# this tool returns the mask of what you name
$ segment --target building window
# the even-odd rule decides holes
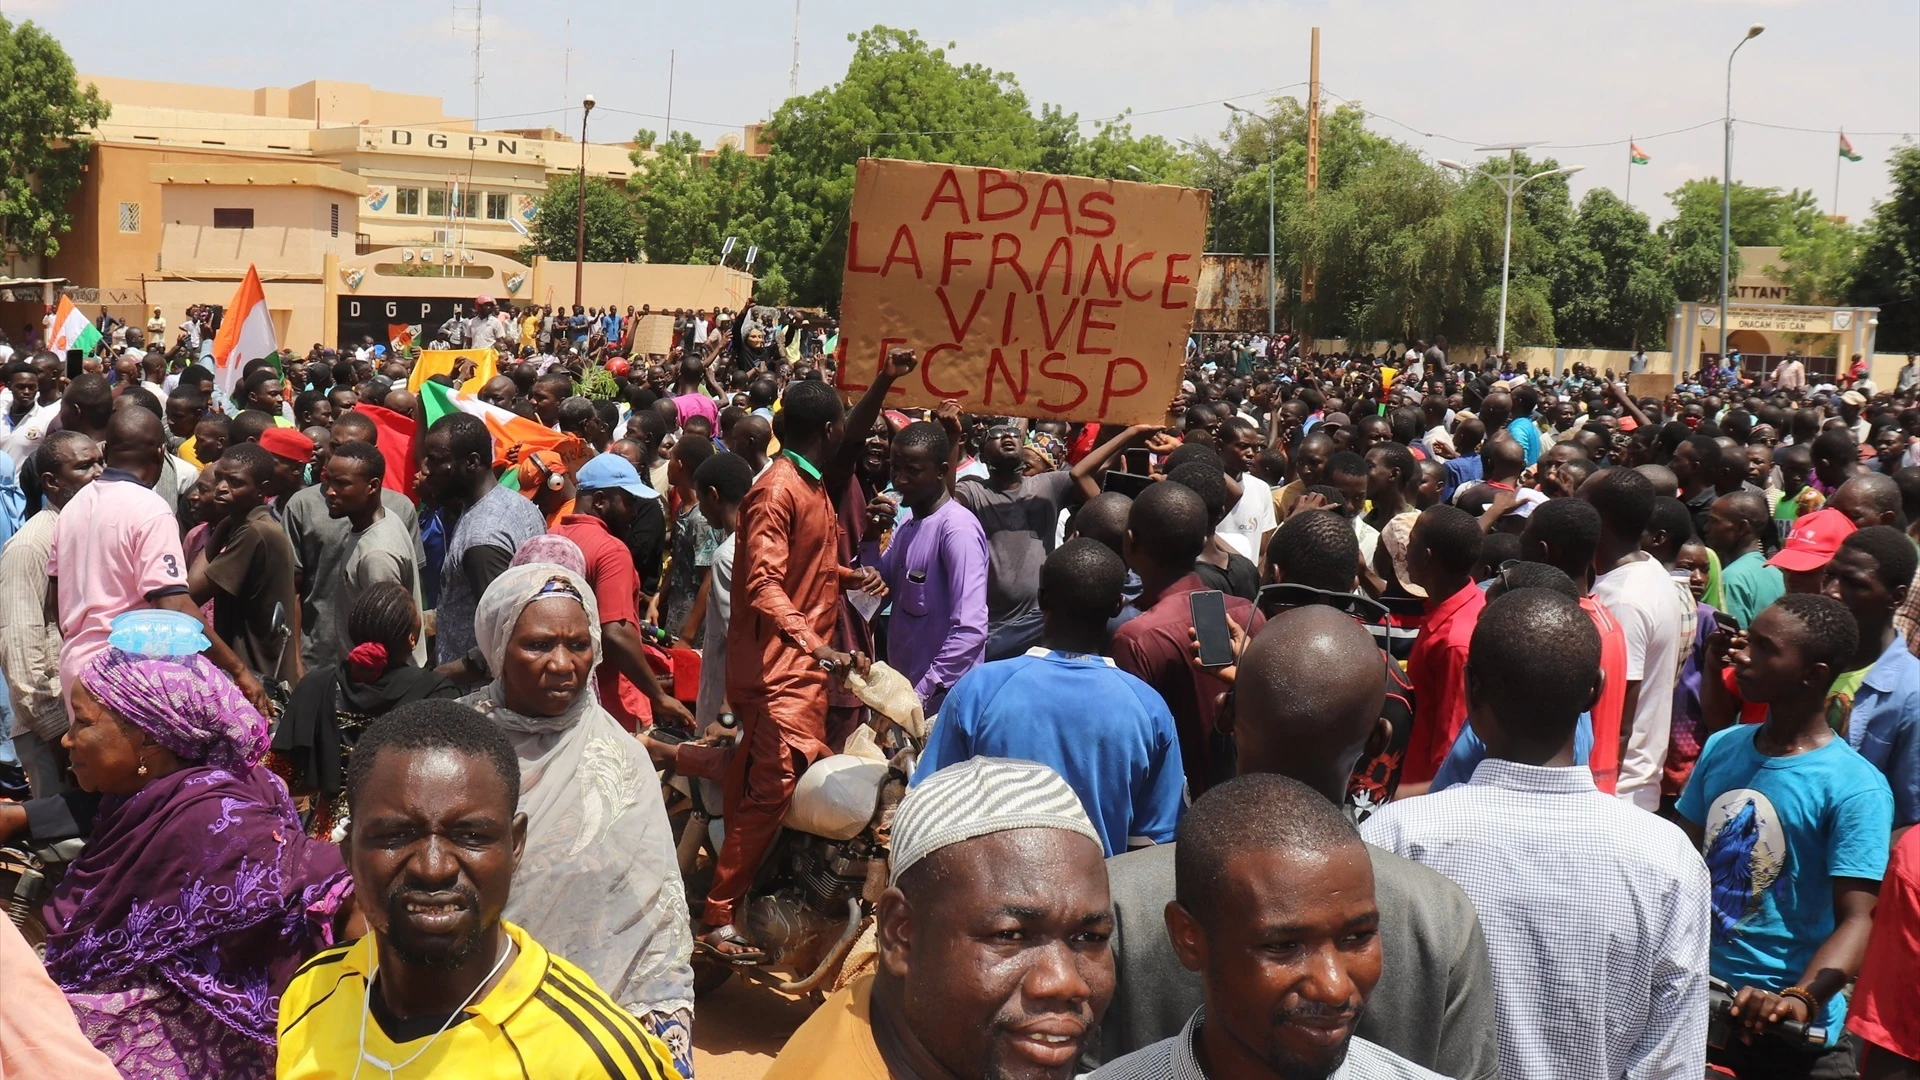
[[[330,204],[330,236],[337,238],[340,233],[340,208],[338,203]]]
[[[509,211],[509,195],[504,193],[486,193],[486,215],[487,220],[501,221],[507,219]]]
[[[417,188],[398,188],[395,193],[395,213],[403,215],[417,215],[421,213],[421,190]]]
[[[213,212],[213,227],[217,229],[249,229],[254,227],[254,208],[215,208]]]
[[[119,206],[118,219],[120,232],[138,234],[141,230],[141,204],[135,203],[121,202]]]
[[[447,215],[448,199],[448,192],[444,189],[428,189],[427,194],[427,215],[433,217],[443,217]]]
[[[477,193],[468,190],[458,192],[454,204],[453,216],[460,217],[472,218],[477,216],[476,212],[478,201]]]

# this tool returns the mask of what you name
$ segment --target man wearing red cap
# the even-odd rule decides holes
[[[304,471],[313,459],[316,447],[314,441],[300,431],[290,428],[272,427],[262,432],[257,443],[273,456],[275,468],[269,492],[269,508],[277,519],[283,519],[288,500],[304,486]]]
[[[1795,522],[1793,531],[1782,548],[1767,564],[1784,575],[1784,593],[1818,593],[1822,591],[1827,566],[1848,536],[1857,529],[1841,510],[1830,507],[1801,517]]]

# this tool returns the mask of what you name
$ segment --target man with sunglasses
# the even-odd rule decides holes
[[[988,540],[989,564],[987,595],[989,626],[986,660],[996,660],[1018,655],[1039,642],[1043,621],[1037,604],[1041,566],[1054,547],[1061,511],[1068,506],[1077,506],[1100,492],[1095,478],[1111,458],[1152,428],[1132,427],[1098,447],[1069,470],[1053,470],[1027,476],[1022,428],[1004,418],[990,426],[979,454],[988,474],[962,477],[954,486],[952,499],[977,514]]]

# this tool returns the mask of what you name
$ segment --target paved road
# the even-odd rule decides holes
[[[696,1080],[759,1080],[793,1031],[811,1014],[814,1005],[736,976],[714,993],[700,999],[697,1005],[694,1045]]]

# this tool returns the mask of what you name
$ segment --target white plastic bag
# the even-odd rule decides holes
[[[888,774],[888,763],[840,753],[811,764],[799,778],[789,810],[783,822],[785,827],[834,840],[849,840],[864,829],[874,814],[879,790]]]

